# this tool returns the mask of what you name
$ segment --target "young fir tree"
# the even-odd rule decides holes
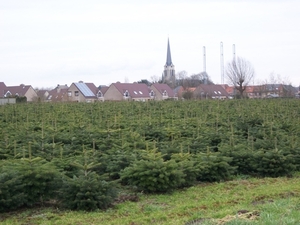
[[[61,202],[64,207],[69,209],[90,211],[98,209],[104,209],[110,206],[116,196],[116,190],[111,182],[109,183],[101,179],[99,175],[90,170],[100,165],[90,161],[91,157],[88,151],[84,149],[83,151],[84,163],[80,164],[79,162],[73,162],[71,166],[78,168],[80,172],[78,176],[75,175],[71,178],[66,176],[63,178],[63,182],[62,187],[60,191],[60,196]]]
[[[156,149],[150,151],[146,151],[142,156],[142,160],[137,160],[128,167],[124,169],[121,173],[121,179],[126,183],[132,186],[137,186],[138,190],[148,192],[150,193],[155,192],[165,192],[170,191],[181,186],[185,182],[184,177],[185,176],[182,170],[179,169],[179,164],[173,159],[164,161],[163,156],[160,152],[156,152]]]
[[[223,156],[218,152],[210,152],[208,149],[207,153],[200,153],[194,156],[197,163],[196,165],[197,165],[201,168],[197,178],[198,181],[207,181],[211,182],[225,180],[231,177],[234,173],[236,168],[229,165],[230,161],[231,162],[232,158]]]
[[[196,182],[197,178],[198,173],[199,175],[200,167],[196,165],[196,161],[194,160],[193,159],[194,155],[189,153],[183,153],[182,148],[181,146],[181,152],[176,154],[174,154],[170,157],[178,164],[178,169],[182,171],[184,175],[184,181],[181,186],[184,187],[192,186]]]
[[[0,202],[1,204],[0,211],[4,210],[15,209],[22,206],[31,206],[37,203],[42,203],[47,200],[55,196],[56,191],[60,185],[59,180],[59,174],[57,169],[51,164],[39,157],[33,158],[29,148],[29,157],[25,158],[7,161],[3,163],[0,172],[1,172],[0,181]]]
[[[293,155],[285,155],[284,152],[277,149],[265,151],[266,150],[261,149],[254,154],[253,168],[256,168],[257,173],[262,176],[271,177],[275,177],[289,175],[296,169],[296,164],[294,164]]]

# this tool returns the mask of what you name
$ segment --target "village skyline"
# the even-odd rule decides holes
[[[186,71],[189,76],[203,71],[203,47],[206,46],[206,71],[214,83],[221,84],[220,53],[220,43],[223,42],[224,54],[224,65],[231,61],[233,53],[231,46],[235,45],[236,55],[247,59],[253,66],[255,70],[255,83],[266,80],[272,73],[288,79],[295,87],[300,85],[300,66],[298,62],[300,47],[300,32],[297,25],[300,20],[300,2],[296,0],[278,1],[263,1],[253,0],[241,1],[231,0],[197,1],[193,0],[181,1],[156,0],[149,2],[130,0],[126,2],[115,0],[107,2],[91,0],[85,2],[65,0],[42,1],[30,0],[26,1],[15,0],[0,2],[0,68],[1,80],[5,81],[7,85],[30,84],[34,87],[53,87],[59,84],[67,84],[77,81],[94,82],[98,84],[107,85],[117,81],[123,82],[127,80],[132,82],[144,79],[149,79],[153,76],[161,77],[166,57],[166,44],[169,37],[172,50],[172,57],[176,72]]]

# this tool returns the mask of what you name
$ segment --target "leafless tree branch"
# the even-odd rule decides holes
[[[249,83],[254,77],[255,74],[254,69],[250,62],[241,57],[237,57],[237,58],[232,60],[231,62],[227,64],[226,72],[226,76],[229,83],[230,84],[234,86],[236,90],[238,90],[242,98],[244,91]]]

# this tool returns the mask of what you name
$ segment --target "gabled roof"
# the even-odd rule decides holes
[[[280,84],[265,84],[264,87],[265,85],[265,89],[266,91],[275,92],[280,92],[285,91],[293,93],[297,92],[297,88],[293,87],[292,85]]]
[[[82,94],[85,98],[96,98],[96,94],[92,91],[86,83],[80,82],[78,83],[73,83]],[[90,83],[89,84],[94,90],[95,91],[96,86],[94,84]]]
[[[85,83],[88,87],[94,94],[95,96],[98,92],[99,90],[100,89],[96,87],[94,83]]]
[[[183,92],[194,92],[196,89],[196,87],[188,87],[184,89]]]
[[[173,89],[173,91],[176,95],[177,94],[184,88],[181,86],[177,86],[177,87]]]
[[[295,93],[297,92],[297,88],[292,86],[293,85],[283,85],[283,89],[286,89],[284,90],[289,91]]]
[[[10,92],[12,96],[18,95],[21,96],[25,96],[26,92],[28,91],[31,86],[32,85],[26,85],[22,84],[19,86],[7,86],[5,90],[5,92],[9,91]]]
[[[4,82],[0,82],[0,97],[4,97],[5,92],[6,88],[6,86]]]
[[[235,87],[234,86],[222,85],[222,86],[228,94],[234,94],[235,92]]]
[[[222,85],[206,84],[200,84],[198,87],[202,89],[204,92],[204,94],[207,94],[212,97],[227,96],[228,96],[228,94],[224,88],[223,89]]]
[[[254,89],[254,87],[252,86],[248,86],[245,88],[245,92],[248,93],[253,93]]]
[[[114,85],[121,94],[124,95],[125,92],[128,91],[130,97],[133,98],[149,98],[149,90],[146,84],[142,83],[122,83],[119,82],[111,84]]]
[[[63,100],[64,96],[66,96],[68,89],[64,89],[66,88],[60,90],[58,93],[56,88],[50,91],[48,91],[49,95],[46,98],[47,101],[59,102]]]
[[[265,84],[265,89],[268,91],[279,91],[279,90],[281,86],[281,84]]]
[[[37,92],[37,96],[41,98],[43,97],[44,98],[48,96],[49,94],[49,90],[38,90]]]
[[[103,95],[105,94],[109,87],[105,86],[100,86],[99,90],[100,90]]]
[[[0,82],[0,89],[7,87],[6,86],[4,82]]]
[[[166,91],[169,97],[175,97],[175,93],[167,84],[159,83],[156,83],[152,84],[152,87],[156,88],[160,93],[161,94],[163,95],[164,91]]]
[[[179,97],[184,93],[190,92],[193,93],[195,92],[197,88],[195,87],[187,87],[179,86],[174,89],[173,90],[176,97],[180,96]]]
[[[248,93],[254,93],[259,92],[263,90],[263,86],[259,85],[255,85],[253,86],[246,86],[245,92]]]

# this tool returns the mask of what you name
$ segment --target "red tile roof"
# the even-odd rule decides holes
[[[196,89],[196,87],[189,87],[187,88],[183,91],[190,92],[194,92]]]
[[[236,89],[232,86],[225,85],[225,88],[223,85],[223,87],[228,94],[231,95],[229,94],[234,94],[235,91],[233,90]]]
[[[247,86],[245,90],[246,93],[254,93],[262,91],[264,88],[262,85],[257,85],[253,86]]]

